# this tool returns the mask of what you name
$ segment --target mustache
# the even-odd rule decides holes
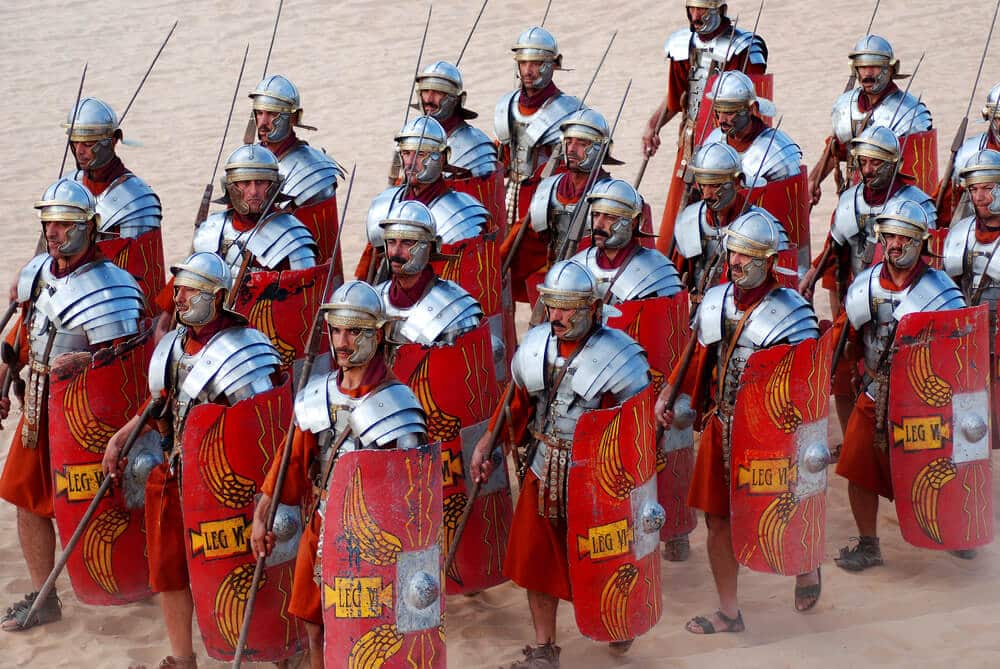
[[[873,77],[866,77],[861,80],[862,83],[871,83],[873,84],[877,82],[877,79]]]
[[[603,230],[598,229],[594,229],[592,234],[596,237],[601,237],[606,239],[610,237],[609,233]]]
[[[342,348],[335,348],[335,354],[350,355],[355,352],[353,349],[340,347]]]
[[[388,259],[392,263],[405,264],[408,260],[404,258],[399,256],[393,256]]]

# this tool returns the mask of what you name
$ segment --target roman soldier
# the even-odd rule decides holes
[[[876,126],[885,127],[900,140],[905,136],[932,132],[932,116],[924,104],[910,93],[900,90],[894,81],[909,76],[900,73],[900,65],[888,40],[878,35],[865,35],[854,46],[849,55],[852,72],[855,76],[859,86],[841,94],[834,103],[832,112],[833,132],[826,140],[827,147],[819,162],[809,173],[809,188],[813,204],[818,203],[821,196],[821,183],[831,171],[835,171],[839,193],[861,178],[859,170],[850,159],[852,140],[861,136],[866,129]],[[930,168],[917,175],[917,184],[920,188],[930,190],[936,182],[936,133],[934,133],[932,150],[922,145],[920,137],[912,137],[907,143],[907,152],[903,159],[908,168],[913,167],[914,157],[919,155],[921,161],[931,161]],[[840,176],[839,163],[848,161],[848,175],[845,181]],[[933,176],[928,182],[925,177],[932,172]]]
[[[754,205],[749,205],[744,212],[744,200],[739,196],[748,179],[743,169],[739,153],[727,143],[711,142],[700,147],[690,161],[689,168],[700,195],[699,201],[689,205],[678,216],[674,228],[674,259],[689,289],[693,291],[701,284],[703,275],[718,254],[723,252],[722,244],[726,229],[735,219],[743,214],[753,212],[772,218],[768,212]],[[788,236],[783,226],[779,225],[779,252],[788,248]],[[712,281],[706,284],[706,288],[716,283],[714,276]]]
[[[639,223],[644,203],[638,192],[628,183],[619,179],[607,179],[596,182],[587,197],[591,220],[590,247],[570,258],[587,268],[595,279],[599,298],[607,304],[614,305],[629,301],[658,297],[669,297],[684,289],[681,279],[672,262],[657,250],[643,247],[640,243]]]
[[[281,196],[288,204],[288,210],[308,228],[316,242],[318,263],[326,262],[332,252],[339,224],[336,198],[337,180],[345,175],[342,167],[323,150],[318,150],[296,136],[295,128],[317,130],[302,123],[303,111],[299,90],[290,80],[281,75],[269,75],[259,83],[249,96],[252,100],[252,115],[260,145],[277,156]],[[337,274],[342,275],[340,252],[335,260]]]
[[[974,153],[984,150],[1000,151],[1000,82],[992,87],[988,93],[981,113],[982,119],[988,126],[986,130],[966,139],[960,147],[954,158],[954,168],[952,174],[944,176],[938,186],[938,191],[947,188],[937,212],[937,220],[943,228],[952,221],[975,215],[961,184],[960,171]],[[936,202],[939,196],[935,193]]]
[[[677,213],[687,205],[684,195],[687,187],[683,179],[687,163],[704,138],[700,128],[706,122],[701,119],[707,115],[703,109],[704,94],[711,78],[723,71],[739,70],[757,79],[762,79],[766,70],[768,52],[765,42],[759,35],[736,27],[727,15],[728,3],[721,0],[684,0],[689,26],[670,35],[664,45],[664,53],[668,62],[668,84],[664,100],[651,116],[642,137],[643,151],[647,157],[654,156],[660,145],[659,130],[678,113],[682,115],[677,154],[660,231],[660,250],[666,252],[672,237],[672,225]]]
[[[902,526],[903,518],[900,501],[913,495],[913,505],[919,504],[917,489],[907,484],[905,490],[897,490],[894,485],[900,464],[896,446],[904,446],[907,452],[912,451],[907,438],[900,445],[893,431],[898,419],[892,415],[893,406],[905,402],[908,391],[903,380],[908,373],[919,394],[923,373],[934,374],[935,366],[943,373],[943,361],[927,360],[921,371],[914,371],[911,363],[905,365],[900,385],[890,384],[898,365],[904,363],[893,350],[904,345],[897,332],[907,315],[961,309],[967,305],[962,292],[945,272],[928,267],[922,258],[932,219],[922,202],[894,200],[875,216],[874,233],[884,250],[884,260],[858,273],[848,290],[844,308],[850,329],[849,341],[854,340],[864,364],[862,387],[846,427],[843,448],[836,471],[847,480],[850,505],[859,532],[855,546],[842,548],[835,562],[847,571],[860,571],[883,564],[877,532],[877,515],[880,496],[892,500],[898,492],[897,504]],[[967,357],[969,352],[952,343],[947,349],[949,357]],[[925,450],[942,448],[930,434],[922,453],[937,454]],[[931,507],[931,524],[937,525],[937,508]],[[946,386],[953,380],[938,375],[934,378]],[[930,342],[914,334],[911,338],[918,344]],[[938,492],[948,480],[939,480],[933,489]],[[963,330],[943,322],[949,330]],[[979,439],[986,436],[987,422]],[[947,387],[948,396],[952,397],[952,387]]]
[[[568,241],[571,219],[576,208],[584,194],[591,172],[598,168],[600,178],[610,178],[602,166],[623,164],[604,151],[604,146],[610,142],[610,129],[602,114],[592,109],[581,109],[570,114],[559,125],[565,171],[543,179],[538,183],[531,200],[526,217],[512,227],[501,248],[501,256],[515,254],[511,263],[511,281],[515,300],[532,302],[533,284],[539,281],[550,264],[556,260],[564,244],[579,244],[581,239]],[[529,230],[523,232],[520,244],[515,250],[514,243],[523,225],[530,225]],[[604,154],[602,165],[596,165]]]
[[[378,277],[384,261],[379,253],[382,249],[383,239],[379,225],[393,207],[400,202],[414,201],[426,206],[434,218],[441,243],[450,244],[478,237],[492,230],[490,212],[474,197],[450,187],[444,176],[450,157],[449,137],[440,123],[431,116],[421,116],[408,121],[395,137],[396,145],[405,173],[405,183],[383,190],[373,201],[368,211],[366,228],[367,244],[355,273],[358,279]]]
[[[387,330],[388,341],[396,344],[417,343],[427,346],[452,343],[459,336],[476,328],[483,319],[482,307],[464,288],[453,282],[439,278],[429,262],[436,257],[440,242],[435,221],[430,210],[419,202],[405,201],[395,205],[379,223],[380,233],[384,241],[384,250],[391,272],[391,279],[375,286],[387,314],[392,320]],[[494,352],[498,358],[503,357],[503,350]],[[502,344],[494,339],[494,347]]]
[[[741,511],[731,488],[732,478],[736,476],[736,447],[746,435],[737,433],[735,419],[740,406],[736,398],[746,383],[747,364],[755,353],[785,344],[794,346],[819,336],[818,320],[809,303],[791,289],[780,288],[774,273],[781,228],[771,220],[751,212],[735,219],[726,232],[725,242],[731,281],[707,289],[692,326],[699,341],[691,365],[686,368],[678,365],[661,391],[655,409],[658,422],[668,429],[674,421],[674,410],[665,403],[678,385],[702,418],[703,430],[687,504],[704,511],[708,530],[707,548],[721,606],[714,614],[692,618],[685,627],[690,633],[743,632],[744,624],[738,600],[737,579],[739,565],[747,558],[743,551],[737,556],[734,547],[736,513]],[[797,574],[794,607],[802,612],[815,606],[820,596],[819,570]],[[774,545],[772,552],[780,555],[785,549]]]
[[[279,502],[308,509],[305,529],[299,544],[289,612],[305,622],[309,638],[311,667],[324,667],[324,607],[321,603],[324,533],[333,520],[326,517],[329,503],[344,492],[327,487],[343,454],[370,449],[410,449],[426,444],[425,414],[412,391],[394,377],[387,365],[386,325],[388,317],[375,290],[361,281],[349,281],[336,290],[328,303],[321,305],[335,365],[332,372],[313,376],[295,400],[295,432]],[[272,503],[280,462],[279,458],[270,469],[254,514],[252,544],[256,556],[269,554],[275,545],[275,534],[266,532],[266,519]]]
[[[31,582],[36,591],[7,609],[0,623],[5,631],[21,630],[61,619],[61,605],[54,588],[31,621],[26,618],[39,589],[55,564],[55,531],[53,525],[53,478],[50,462],[48,417],[49,377],[74,364],[90,361],[94,353],[140,333],[140,321],[147,312],[145,298],[133,277],[103,256],[95,244],[101,223],[94,196],[80,182],[63,178],[49,186],[36,204],[47,244],[47,252],[35,257],[21,270],[17,285],[17,300],[22,311],[6,342],[14,348],[17,363],[0,365],[4,376],[17,381],[22,367],[29,368],[23,399],[23,412],[9,449],[0,482],[0,496],[17,507],[19,534]],[[6,418],[10,410],[10,399],[0,397],[0,417]]]
[[[281,360],[265,334],[247,326],[244,318],[224,307],[234,281],[228,265],[214,252],[195,252],[181,263],[172,266],[174,301],[180,325],[160,339],[150,361],[149,390],[152,398],[164,398],[167,403],[162,415],[142,426],[141,431],[158,430],[169,447],[163,463],[152,470],[146,484],[146,547],[152,592],[160,594],[159,601],[172,652],[158,666],[196,668],[198,664],[193,650],[192,627],[194,603],[189,581],[186,540],[181,497],[182,479],[194,475],[181,467],[186,423],[193,409],[201,404],[214,403],[230,406],[275,387]],[[136,415],[109,440],[102,464],[105,474],[118,479],[123,472],[119,454],[130,432],[137,427],[141,416]]]
[[[559,141],[559,124],[567,116],[581,107],[580,101],[575,97],[562,93],[553,80],[553,71],[562,69],[562,57],[555,37],[542,27],[534,26],[520,34],[511,49],[516,66],[515,74],[521,83],[519,87],[500,98],[495,107],[494,118],[494,131],[499,143],[499,155],[507,174],[507,219],[509,227],[521,220],[525,214],[545,164]]]
[[[528,330],[514,356],[511,368],[514,387],[509,419],[514,443],[526,445],[521,491],[513,517],[504,574],[526,590],[537,645],[525,647],[525,658],[510,665],[514,669],[558,667],[560,648],[556,644],[556,617],[559,600],[573,600],[578,626],[590,637],[610,641],[613,652],[623,653],[643,630],[626,624],[612,630],[584,627],[590,617],[627,616],[628,607],[638,602],[609,596],[616,604],[595,602],[608,575],[598,581],[593,575],[596,546],[577,541],[577,534],[587,535],[587,529],[573,527],[587,516],[584,506],[603,507],[604,487],[587,478],[608,461],[587,457],[593,436],[584,437],[580,427],[603,408],[648,400],[649,370],[642,347],[621,331],[603,326],[597,284],[586,268],[572,260],[554,263],[538,288],[550,321]],[[631,462],[620,449],[619,434],[630,440],[630,454],[650,459],[647,470],[617,478],[619,500],[628,498],[626,479],[638,487],[650,482],[655,473],[652,432],[631,424],[637,414],[621,410],[612,438],[606,424],[593,430],[607,449],[606,457],[618,463],[610,468],[621,475]],[[657,546],[663,511],[659,508],[660,522],[621,530],[635,533],[636,559],[642,563],[610,561],[612,579],[617,569],[626,581],[633,582],[649,569],[659,569]],[[477,480],[486,481],[493,468],[487,434],[476,445],[470,468]],[[631,548],[611,554],[633,559]],[[505,414],[503,404],[494,413],[493,424]],[[637,598],[645,611],[648,600]],[[643,506],[643,510],[652,511],[659,507]],[[658,599],[651,610],[659,612]],[[590,485],[577,487],[585,479]]]
[[[913,184],[911,178],[901,172],[901,156],[899,140],[890,128],[877,125],[867,128],[850,141],[851,156],[861,176],[861,182],[848,188],[840,195],[827,242],[832,245],[825,267],[811,267],[800,284],[804,290],[815,272],[823,273],[823,286],[831,289],[831,307],[834,314],[839,312],[849,283],[873,264],[878,243],[874,223],[878,214],[900,202],[911,201],[924,209],[929,228],[935,228],[935,212],[933,199]],[[846,359],[842,359],[843,366],[834,371],[833,394],[842,429],[846,428],[857,393],[857,378]]]

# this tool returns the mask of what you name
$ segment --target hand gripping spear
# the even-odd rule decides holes
[[[965,140],[969,114],[972,106],[991,40],[1000,7],[1000,0],[998,0],[994,12],[975,79],[964,116],[957,130],[950,149],[950,155],[944,171],[944,177],[935,201],[935,209],[940,212],[945,195],[951,188],[952,176],[955,166],[955,158]]]
[[[263,572],[266,556],[261,555],[257,557],[251,588],[250,587],[240,634],[231,667],[237,669],[241,666],[243,652],[246,644],[255,601]],[[319,308],[315,312],[306,345],[306,356],[299,377],[296,390],[296,395],[304,388],[310,376],[321,338],[321,312]],[[279,500],[290,460],[295,427],[294,413],[289,423],[272,499]],[[323,290],[321,304],[327,300],[333,289],[335,264],[331,259]],[[356,171],[356,164],[352,169],[347,192],[339,221],[345,222]],[[270,532],[273,527],[278,507],[275,502],[269,510],[265,529]],[[340,245],[344,227],[343,222],[338,229],[331,256],[335,257]]]
[[[270,59],[273,47],[275,43],[277,31],[283,5],[283,0],[279,0],[279,5],[277,10],[271,38],[266,57],[261,80],[266,78]],[[246,126],[244,134],[244,144],[252,144],[256,142],[257,134],[256,117],[252,110]]]
[[[225,145],[226,139],[230,126],[237,97],[240,89],[247,58],[249,47],[247,43],[242,61],[234,92],[217,156],[211,177],[205,188],[199,209],[196,215],[195,224],[196,229],[207,216],[213,193],[215,178]]]

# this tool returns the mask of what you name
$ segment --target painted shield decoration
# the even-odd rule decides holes
[[[476,443],[486,431],[489,419],[499,400],[499,388],[493,373],[489,327],[484,325],[460,337],[451,346],[427,348],[412,344],[399,347],[393,367],[395,375],[406,382],[420,401],[427,416],[428,439],[441,444],[441,464],[443,487],[443,544],[446,555],[472,488],[468,467]],[[501,573],[513,511],[510,487],[505,466],[497,466],[490,478],[481,488],[468,520],[455,558],[446,576],[447,594],[458,594],[486,589],[507,580]]]
[[[147,370],[153,347],[151,338],[105,364],[98,362],[74,369],[65,377],[51,376],[48,406],[51,463],[55,495],[54,510],[60,541],[65,545],[77,527],[103,480],[101,463],[108,440],[131,418],[141,411],[143,401],[148,397]],[[105,495],[87,526],[76,550],[70,555],[67,568],[75,594],[80,601],[92,605],[126,604],[150,597],[148,567],[145,555],[144,515],[142,506],[145,477],[137,483],[133,472],[141,468],[145,475],[163,459],[158,437],[154,439],[152,453],[144,449],[149,440],[141,439],[132,450],[125,484]]]
[[[650,386],[617,407],[586,412],[580,419],[575,430],[568,484],[567,539],[571,583],[577,625],[583,635],[600,642],[622,641],[636,638],[654,626],[662,613],[659,544],[664,511],[657,501],[655,438],[653,419],[653,394]]]
[[[437,443],[416,449],[364,450],[342,454],[333,470],[322,531],[322,589],[326,666],[354,669],[403,668],[445,668],[446,661],[443,617],[445,591],[441,584],[444,555],[442,544],[441,454]]]
[[[994,535],[990,462],[989,333],[987,305],[956,310],[905,315],[898,325],[889,382],[890,394],[888,421],[891,472],[897,512],[903,539],[918,547],[949,550],[974,548],[991,542]]]
[[[318,247],[317,263],[324,264],[330,259],[336,239],[339,224],[336,195],[334,197],[312,204],[296,208],[291,213],[310,230]],[[335,260],[335,275],[343,279],[343,271],[341,254],[339,248]]]
[[[250,325],[267,335],[281,356],[283,365],[287,367],[297,360],[305,357],[305,349],[312,323],[312,318],[323,298],[322,294],[329,265],[323,264],[308,269],[279,271],[257,271],[249,273],[236,298],[235,310],[246,317]]]
[[[165,285],[165,265],[161,230],[157,228],[149,231],[136,238],[115,238],[99,241],[98,246],[103,254],[116,265],[130,273],[136,280],[147,299],[150,307],[155,308],[154,299]]]
[[[445,179],[445,183],[454,190],[465,193],[473,197],[482,204],[489,212],[492,218],[494,228],[498,229],[502,237],[506,235],[506,214],[504,176],[504,170],[498,169],[486,176],[461,179],[455,178]]]
[[[797,267],[806,270],[811,260],[810,231],[810,205],[807,168],[803,165],[799,173],[795,176],[769,183],[752,191],[752,203],[766,210],[781,222],[788,234],[790,243],[798,248],[798,258]],[[747,192],[743,190],[744,198]]]
[[[711,100],[704,96],[699,108],[695,132],[696,145],[700,146],[708,136],[718,125],[711,110],[713,106]],[[748,75],[753,82],[757,96],[770,100],[774,100],[773,91],[773,74],[765,74],[761,75]],[[718,76],[712,74],[705,83],[705,93],[712,91]],[[768,126],[772,126],[772,117],[760,116],[761,120]]]
[[[208,655],[225,662],[232,659],[239,636],[256,562],[249,543],[256,496],[278,450],[283,445],[292,410],[290,381],[282,385],[231,406],[204,404],[192,408],[184,425],[181,491],[188,566],[198,622]],[[297,507],[279,508],[279,518],[290,522],[276,522],[277,545],[267,563],[256,600],[244,657],[254,662],[281,661],[307,646],[301,622],[286,612],[301,522]]]
[[[646,349],[651,372],[654,398],[658,395],[665,381],[678,361],[691,334],[689,323],[689,299],[686,290],[671,296],[631,301],[614,305],[622,314],[608,319],[607,325],[624,331]],[[671,429],[664,431],[659,440],[656,463],[658,499],[665,511],[665,521],[660,533],[664,541],[689,534],[696,526],[697,520],[694,510],[685,505],[694,465],[693,440],[693,414],[683,411],[684,403],[690,408],[690,397],[682,396],[675,407],[675,422]]]
[[[829,457],[827,427],[833,337],[830,330],[819,339],[810,339],[795,345],[776,346],[753,353],[746,364],[735,403],[731,428],[730,493],[733,552],[740,563],[757,571],[787,575],[796,575],[812,571],[820,565],[823,555],[827,476]]]
[[[913,176],[915,180],[914,185],[926,193],[935,193],[938,185],[937,144],[937,128],[904,136],[900,140],[903,156],[900,173]],[[860,173],[852,169],[851,174],[851,184],[857,184],[860,180]]]

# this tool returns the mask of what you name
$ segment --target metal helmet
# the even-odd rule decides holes
[[[556,39],[550,32],[541,27],[536,26],[528,29],[521,33],[512,47],[513,57],[516,62],[525,61],[538,61],[543,63],[540,69],[539,78],[533,82],[524,82],[527,87],[537,89],[543,88],[551,82],[553,71],[557,69],[562,69],[562,59]],[[519,72],[515,67],[515,72],[519,77]]]
[[[92,149],[93,157],[87,165],[78,165],[79,169],[90,170],[97,169],[109,163],[115,157],[114,144],[115,139],[121,139],[123,135],[119,127],[118,117],[108,104],[97,98],[87,97],[81,99],[69,113],[66,121],[62,126],[68,131],[70,142],[96,142]]]
[[[252,99],[252,111],[260,110],[274,112],[278,114],[273,123],[273,127],[266,137],[268,142],[275,143],[280,142],[287,138],[292,131],[292,127],[298,125],[301,120],[302,114],[299,90],[287,77],[278,74],[265,77],[248,96]]]
[[[271,199],[280,185],[279,165],[277,157],[269,150],[257,144],[246,144],[239,147],[228,156],[224,168],[224,173],[220,180],[230,205],[239,213],[244,216],[249,213],[249,205],[244,201],[240,192],[235,186],[236,182],[258,180],[273,181],[266,194],[266,201]]]
[[[424,152],[428,154],[423,163],[423,168],[415,176],[420,183],[433,183],[439,179],[449,157],[448,138],[446,132],[439,122],[430,116],[419,116],[408,121],[395,137],[397,151],[414,151],[418,153]]]
[[[878,170],[875,176],[867,185],[875,189],[887,188],[896,170],[896,165],[900,158],[900,144],[898,138],[890,129],[883,126],[869,126],[861,134],[850,141],[850,151],[852,159],[856,160],[862,156],[885,162]]]
[[[715,200],[706,203],[712,211],[721,211],[730,206],[735,199],[742,173],[741,158],[737,151],[727,144],[719,142],[704,144],[695,154],[689,163],[689,167],[697,184],[704,185],[719,185]]]
[[[1000,117],[1000,82],[991,88],[987,95],[985,104],[981,112],[983,119],[988,121]]]
[[[388,250],[388,239],[403,239],[416,241],[410,250],[410,259],[399,269],[402,274],[411,275],[420,273],[428,264],[438,245],[437,226],[432,214],[426,206],[416,201],[403,201],[392,206],[386,218],[379,222],[386,245],[386,256],[391,260]]]
[[[430,115],[437,120],[443,121],[451,117],[457,111],[462,118],[475,118],[477,115],[464,109],[466,94],[464,90],[462,75],[456,66],[448,62],[439,60],[424,68],[416,77],[416,89],[418,93],[427,90],[437,91],[445,94],[445,98],[441,101],[439,109]]]
[[[563,142],[568,138],[575,138],[590,141],[591,145],[587,150],[585,155],[578,168],[581,171],[591,171],[599,159],[604,144],[609,142],[610,128],[604,116],[593,109],[585,108],[572,113],[560,123],[560,130]],[[621,162],[614,159],[606,154],[604,164],[621,164]]]
[[[989,206],[990,213],[994,215],[1000,214],[1000,152],[989,149],[977,151],[969,158],[959,173],[961,185],[967,187],[974,184],[993,184],[992,193],[992,200]]]
[[[858,67],[867,66],[881,67],[873,92],[880,93],[888,84],[892,78],[897,78],[899,67],[899,62],[895,55],[892,47],[888,40],[878,35],[868,34],[859,39],[849,53],[849,58],[851,62],[851,68],[856,72]]]
[[[704,23],[700,29],[696,29],[692,23],[691,30],[700,34],[709,34],[715,31],[720,25],[722,16],[721,7],[726,4],[725,0],[685,0],[685,8],[703,8],[709,10],[705,18]],[[688,11],[689,20],[690,22],[690,14]]]
[[[587,268],[571,259],[554,263],[546,274],[545,278],[538,286],[539,298],[546,307],[570,310],[575,310],[566,325],[567,329],[562,338],[570,341],[580,339],[589,331],[593,323],[592,305],[599,299],[595,279]]]
[[[742,276],[733,279],[734,283],[742,289],[751,289],[760,286],[767,278],[769,271],[769,258],[777,255],[781,239],[781,225],[776,218],[761,209],[741,214],[727,228],[725,242],[726,252],[734,252],[751,258],[741,265]]]
[[[197,290],[198,294],[190,299],[187,310],[183,312],[178,311],[178,320],[185,325],[194,326],[202,326],[217,318],[216,297],[221,292],[224,299],[232,289],[233,279],[229,265],[218,255],[212,252],[200,251],[192,254],[183,262],[170,266],[174,286],[185,286]]]
[[[365,282],[353,280],[342,284],[332,295],[329,302],[323,304],[319,307],[328,326],[361,330],[355,338],[355,350],[348,359],[346,367],[356,367],[365,365],[373,358],[378,348],[375,334],[387,322],[385,310],[377,292]]]
[[[60,254],[72,256],[86,249],[94,233],[88,229],[89,222],[94,220],[94,231],[99,223],[99,216],[96,212],[96,200],[88,188],[81,183],[67,178],[60,178],[46,189],[40,200],[34,203],[34,208],[39,210],[39,218],[43,225],[47,222],[72,222],[76,224],[68,231],[66,241],[57,249]]]
[[[755,102],[758,106],[758,113],[764,116],[774,116],[776,110],[774,105],[769,99],[758,97],[754,84],[750,77],[738,70],[724,71],[718,78],[712,90],[706,93],[706,98],[713,100],[713,109],[724,112],[737,112],[749,109]]]
[[[911,267],[919,258],[923,248],[924,242],[929,236],[929,223],[926,211],[916,202],[901,199],[890,203],[886,208],[875,217],[874,231],[881,242],[885,244],[883,234],[890,234],[900,235],[910,239],[900,257],[893,259],[887,255],[886,260],[897,267],[905,269]]]
[[[612,226],[609,234],[604,243],[604,247],[610,249],[623,248],[634,236],[634,223],[642,211],[643,201],[640,195],[632,185],[622,179],[606,179],[595,183],[587,197],[591,213],[604,213],[619,218]],[[591,235],[592,243],[596,233],[592,225]]]

